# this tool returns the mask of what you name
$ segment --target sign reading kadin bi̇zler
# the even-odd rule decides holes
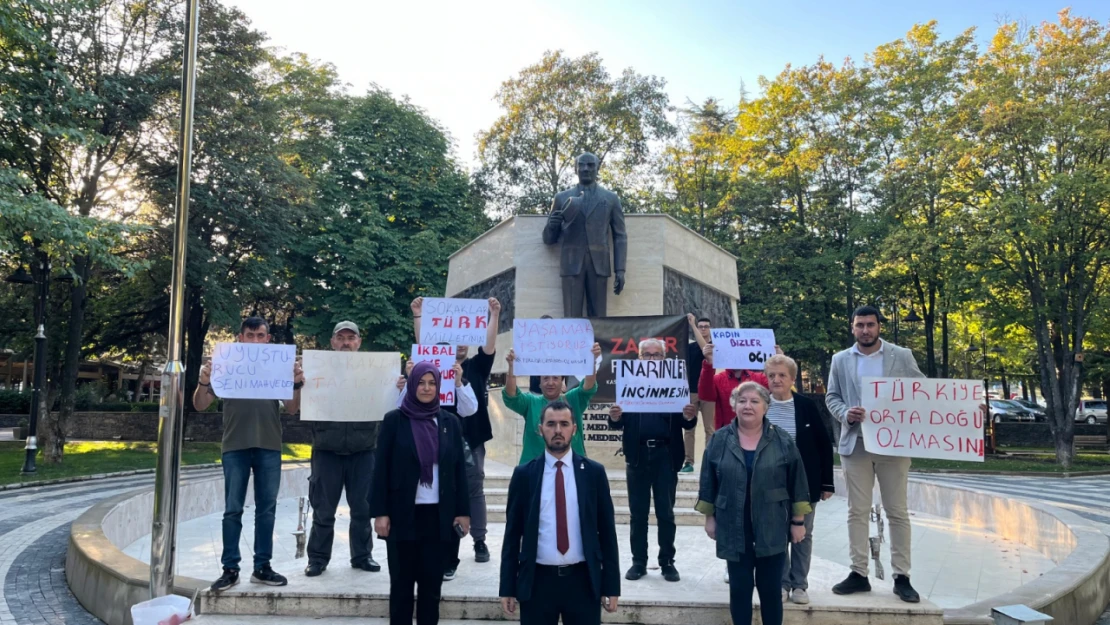
[[[483,299],[424,298],[422,308],[422,319],[420,337],[420,345],[431,345],[443,343],[451,345],[485,345],[490,311],[488,301]]]
[[[594,342],[594,332],[590,321],[585,319],[518,319],[514,319],[513,338],[513,347],[515,355],[514,372],[518,375],[572,375],[582,377],[595,374],[595,364],[592,349]]]
[[[775,341],[773,329],[737,329],[723,328],[711,330],[711,341],[713,345],[713,364],[716,369],[763,370],[766,360],[775,354]]]
[[[672,358],[661,360],[615,360],[617,396],[615,403],[626,411],[635,412],[664,413],[681,412],[686,405],[690,403],[690,393],[686,373],[686,360]]]
[[[973,380],[864,377],[862,383],[862,406],[866,412],[862,427],[866,451],[880,455],[984,462],[984,390],[980,381]]]
[[[218,343],[212,357],[211,387],[216,396],[225,399],[270,399],[287,400],[293,398],[293,373],[296,356],[296,345],[245,343]]]
[[[456,351],[454,345],[421,345],[413,344],[410,358],[414,363],[429,362],[436,366],[441,375],[440,394],[440,405],[455,406],[455,388],[456,384],[454,368],[453,367],[456,361]]]

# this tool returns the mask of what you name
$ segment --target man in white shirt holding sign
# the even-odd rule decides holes
[[[833,587],[834,593],[845,595],[872,590],[868,579],[869,519],[875,479],[879,480],[882,503],[890,523],[891,565],[894,571],[894,591],[904,602],[917,603],[921,599],[910,583],[911,529],[907,503],[908,472],[911,464],[911,458],[879,455],[864,447],[861,424],[865,416],[862,400],[862,380],[867,377],[924,378],[911,351],[879,339],[882,314],[873,306],[862,306],[853,312],[851,328],[857,343],[833,356],[830,369],[826,404],[832,414],[842,425],[838,448],[848,490],[851,572],[846,579]]]

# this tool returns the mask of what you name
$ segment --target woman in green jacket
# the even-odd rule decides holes
[[[716,543],[717,556],[727,562],[730,581],[730,610],[734,625],[751,625],[753,612],[752,597],[753,587],[758,590],[763,625],[781,625],[783,616],[780,588],[788,540],[798,544],[805,536],[804,517],[811,509],[806,475],[799,452],[790,436],[764,418],[771,401],[768,390],[756,382],[744,382],[731,393],[731,403],[737,416],[730,424],[714,433],[706,448],[703,458],[697,509],[706,515],[705,531]]]

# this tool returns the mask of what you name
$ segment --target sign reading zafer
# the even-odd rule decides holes
[[[984,462],[984,388],[977,380],[864,377],[862,383],[862,406],[866,412],[862,427],[866,451],[882,455]]]

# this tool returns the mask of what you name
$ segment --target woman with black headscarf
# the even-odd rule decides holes
[[[390,578],[390,625],[411,625],[414,609],[413,590],[416,585],[416,613],[418,625],[438,624],[444,555],[455,536],[464,536],[469,530],[469,504],[461,424],[456,416],[441,409],[439,403],[440,375],[433,363],[416,363],[409,380],[401,407],[386,414],[381,428],[370,500],[370,510],[378,536],[386,540]]]

